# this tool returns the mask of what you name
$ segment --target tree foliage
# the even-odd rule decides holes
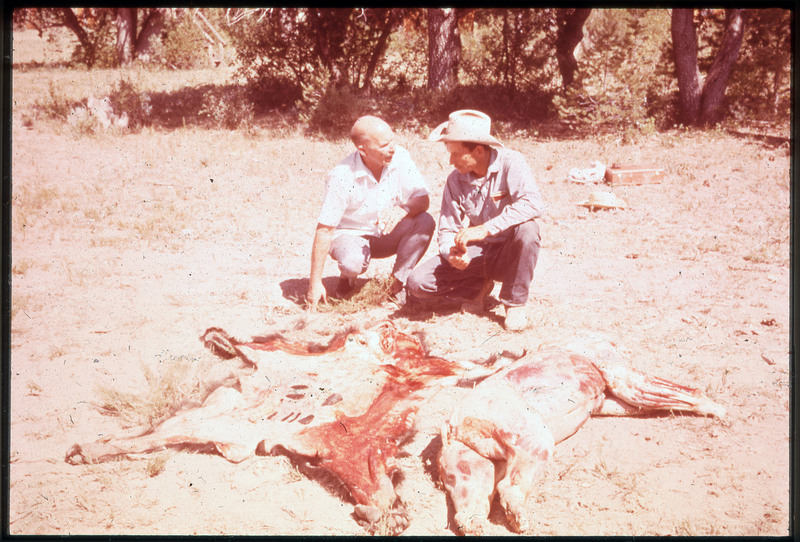
[[[652,118],[651,97],[668,91],[668,80],[657,76],[655,69],[660,57],[659,53],[668,40],[668,14],[663,10],[636,9],[632,10],[594,10],[584,27],[585,38],[580,47],[575,78],[562,94],[554,98],[561,117],[572,127],[591,125],[599,129],[651,129],[657,120]]]
[[[789,116],[792,12],[784,9],[723,10],[609,9],[337,8],[301,8],[215,9],[115,8],[28,8],[14,10],[15,29],[24,25],[42,32],[57,25],[71,30],[78,43],[72,62],[92,67],[120,66],[132,60],[164,63],[175,69],[217,64],[207,50],[217,38],[227,46],[222,63],[234,62],[250,89],[248,96],[258,96],[260,112],[277,106],[296,112],[310,125],[347,123],[355,113],[392,111],[412,119],[457,107],[482,107],[496,118],[530,120],[555,115],[569,126],[589,126],[601,130],[647,130],[674,125],[678,120],[706,125],[724,118],[782,120]],[[209,29],[197,24],[198,16],[210,22]]]
[[[729,110],[737,119],[751,116],[757,119],[768,120],[788,119],[790,113],[791,95],[792,35],[791,30],[792,16],[790,11],[782,9],[759,9],[745,11],[745,32],[743,46],[729,84]]]
[[[497,85],[511,91],[529,91],[534,89],[543,92],[555,92],[558,67],[554,59],[555,35],[553,31],[557,10],[547,9],[538,10],[522,9],[489,9],[475,11],[469,19],[469,30],[463,34],[471,36],[462,67],[467,83]]]
[[[113,9],[105,8],[26,8],[14,10],[13,15],[13,22],[16,27],[27,27],[36,29],[41,37],[47,30],[57,27],[67,28],[76,37],[78,44],[72,55],[72,62],[90,67],[106,67],[114,65],[115,59],[113,51],[113,43],[116,35],[114,31],[114,16]]]
[[[401,21],[401,12],[397,9],[382,8],[366,9],[322,8],[272,8],[264,12],[260,17],[243,20],[231,26],[230,31],[235,43],[243,75],[249,79],[271,84],[276,82],[289,83],[297,89],[310,78],[319,65],[330,73],[330,83],[334,86],[348,85],[354,88],[370,88],[391,34]]]

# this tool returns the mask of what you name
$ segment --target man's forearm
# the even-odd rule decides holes
[[[407,216],[413,217],[419,214],[428,210],[430,202],[428,194],[416,197],[409,200],[404,207],[407,211]]]
[[[310,281],[313,283],[321,280],[325,261],[330,250],[332,242],[333,234],[335,228],[318,224],[316,230],[312,248],[311,260]]]
[[[521,223],[541,216],[541,212],[533,198],[528,195],[507,206],[498,216],[486,221],[485,225],[490,235],[495,235]]]

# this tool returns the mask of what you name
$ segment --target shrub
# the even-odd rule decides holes
[[[148,93],[139,91],[134,84],[122,77],[112,91],[109,97],[115,115],[121,116],[124,113],[128,115],[129,122],[128,125],[129,129],[134,130],[139,129],[144,126],[151,124],[151,120],[152,106],[150,97]]]
[[[50,81],[48,87],[48,94],[44,101],[36,101],[33,106],[35,110],[41,112],[49,119],[62,121],[66,121],[72,110],[73,104],[62,97],[62,93],[57,90],[53,81]]]
[[[254,116],[254,107],[246,87],[226,85],[219,87],[215,87],[207,93],[198,116],[211,120],[214,126],[229,129],[248,128],[253,124]]]
[[[97,27],[87,33],[88,39],[86,44],[78,43],[72,53],[70,61],[71,66],[84,66],[88,68],[111,68],[119,65],[116,49],[116,28],[109,10],[98,10]]]
[[[608,130],[636,131],[641,127],[647,128],[653,125],[648,119],[654,110],[649,100],[669,95],[671,78],[657,65],[665,60],[662,53],[670,44],[668,14],[663,10],[595,10],[587,21],[585,28],[586,35],[575,81],[563,94],[554,98],[554,103],[563,121],[572,128],[592,126],[593,129]]]
[[[205,66],[208,62],[208,56],[206,52],[206,42],[200,29],[193,21],[191,16],[184,16],[178,20],[172,23],[167,30],[163,42],[162,53],[164,62],[173,67],[180,69],[190,69]]]
[[[302,85],[302,98],[297,104],[300,114],[300,120],[306,123],[309,130],[330,137],[346,136],[356,118],[367,113],[372,109],[369,101],[365,96],[346,85],[336,86],[332,84],[330,72],[320,64],[316,68]]]
[[[284,109],[296,106],[297,102],[302,100],[303,95],[301,86],[288,78],[276,77],[262,77],[252,81],[248,85],[250,93],[250,97],[255,107],[261,111],[267,111],[275,109]]]
[[[309,130],[331,137],[344,137],[348,136],[353,123],[359,116],[370,113],[369,101],[357,92],[346,86],[341,87],[332,87],[328,89],[316,105],[312,108],[307,122]]]

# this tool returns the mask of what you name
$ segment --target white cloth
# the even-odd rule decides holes
[[[362,160],[358,151],[348,156],[330,171],[327,178],[324,198],[318,221],[320,224],[336,228],[334,237],[347,233],[357,235],[380,235],[378,223],[381,213],[395,205],[404,207],[411,199],[429,194],[428,188],[421,174],[407,150],[400,146],[396,146],[392,161],[383,169],[379,183]]]
[[[570,170],[567,180],[573,182],[584,184],[589,183],[598,183],[604,180],[606,168],[600,161],[592,161],[589,168],[582,169],[574,168]]]

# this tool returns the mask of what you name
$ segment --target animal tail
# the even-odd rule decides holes
[[[699,415],[712,416],[720,419],[725,417],[727,409],[712,400],[700,390],[679,384],[661,378],[648,376],[621,365],[599,367],[607,384],[609,392],[619,399],[641,411],[674,410],[695,413]]]

